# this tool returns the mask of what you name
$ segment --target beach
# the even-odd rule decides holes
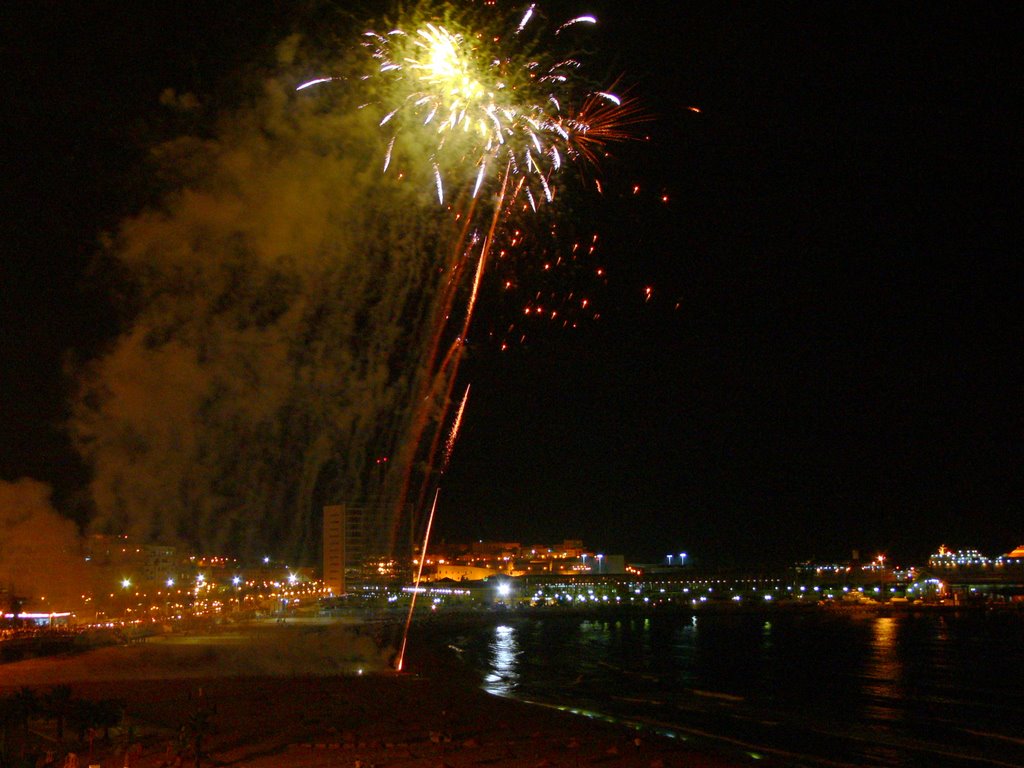
[[[91,763],[106,768],[149,767],[195,764],[191,725],[202,719],[201,765],[249,768],[504,768],[574,768],[591,765],[613,768],[672,768],[692,765],[719,768],[744,764],[644,730],[488,694],[440,648],[410,643],[404,671],[396,674],[387,667],[393,650],[364,628],[338,625],[282,626],[263,625],[150,638],[146,642],[101,648],[78,654],[27,660],[0,666],[0,695],[28,685],[42,694],[55,685],[68,685],[77,699],[121,698],[126,704],[126,718],[107,743],[94,740]],[[61,762],[66,751],[76,752],[85,767],[87,747],[72,732],[58,745],[51,723],[39,718],[33,725],[35,748]]]

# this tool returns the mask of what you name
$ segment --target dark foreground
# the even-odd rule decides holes
[[[745,762],[696,751],[676,740],[480,692],[475,680],[430,649],[411,647],[404,674],[386,671],[390,648],[379,648],[374,639],[350,627],[256,627],[235,632],[157,639],[142,645],[105,648],[80,654],[29,660],[0,666],[0,694],[8,695],[25,685],[44,693],[55,685],[67,684],[77,699],[121,698],[126,704],[126,720],[105,739],[96,733],[91,747],[69,728],[58,741],[55,724],[42,716],[31,721],[27,737],[18,727],[8,728],[7,765],[65,764],[67,753],[76,753],[83,768],[89,763],[107,768],[195,765],[197,741],[200,765],[263,768],[505,768],[578,768],[591,765],[612,768],[668,768],[698,766],[724,768]]]

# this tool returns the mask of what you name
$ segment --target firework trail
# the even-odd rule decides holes
[[[596,165],[609,142],[628,138],[631,125],[644,119],[634,99],[617,96],[610,88],[594,88],[582,77],[583,63],[571,47],[576,30],[596,25],[597,18],[583,14],[553,25],[546,24],[534,3],[524,12],[503,18],[499,10],[476,13],[441,4],[420,4],[385,32],[367,31],[362,38],[369,65],[364,79],[375,98],[379,127],[388,138],[381,171],[421,186],[436,196],[438,214],[450,218],[451,235],[438,267],[447,277],[435,301],[414,398],[415,405],[396,470],[400,472],[395,504],[402,508],[410,494],[414,467],[424,467],[415,509],[420,509],[434,477],[434,468],[479,294],[480,281],[503,228],[522,210],[533,211],[557,198],[560,178],[569,166]],[[333,77],[318,77],[298,86],[299,90],[332,82]],[[443,453],[445,466],[451,451],[451,439]]]
[[[441,468],[442,473],[446,470],[450,462],[451,457],[457,438],[468,399],[471,385],[467,385],[465,392],[455,415],[448,438],[446,442],[444,456]]]
[[[400,648],[395,660],[395,670],[399,672],[403,670],[405,652],[407,647],[408,635],[412,620],[417,596],[419,592],[422,579],[423,566],[425,561],[429,542],[429,538],[436,511],[440,488],[437,488],[428,518],[415,581],[409,608],[404,626]]]
[[[439,386],[443,388],[440,397],[441,413],[428,450],[426,462],[427,467],[433,467],[443,427],[443,414],[450,400],[465,349],[465,343],[479,291],[479,287],[495,236],[495,231],[502,208],[501,201],[505,194],[508,178],[506,173],[492,216],[489,230],[483,241],[465,313],[461,330],[456,336],[445,357],[437,367],[437,373],[426,380],[429,387]],[[425,407],[415,423],[410,443],[415,448],[421,441],[429,413]],[[423,477],[415,508],[421,508],[432,479],[428,471]],[[448,317],[446,313],[437,325],[435,341],[439,341]],[[408,473],[403,482],[403,492],[399,500],[404,503],[410,478]],[[438,348],[435,342],[429,361],[434,362]],[[450,301],[445,305],[450,307]]]
[[[435,516],[441,487],[437,487],[428,517],[409,609],[404,627],[400,648],[395,665],[396,671],[401,671],[403,667],[406,648],[417,595],[421,586],[423,566],[427,556],[430,534]],[[457,439],[463,416],[468,400],[470,388],[468,384],[454,418],[446,444],[444,457],[440,471],[441,475],[446,471]]]

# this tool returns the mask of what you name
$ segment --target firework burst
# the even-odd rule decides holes
[[[515,16],[504,17],[494,8],[482,14],[429,5],[419,7],[386,32],[366,31],[363,42],[372,63],[368,77],[378,94],[381,128],[391,133],[382,165],[385,172],[395,168],[400,153],[409,165],[419,164],[442,203],[465,193],[472,199],[489,190],[497,193],[506,175],[518,177],[507,189],[513,200],[522,197],[532,210],[554,198],[556,178],[564,166],[578,160],[597,162],[603,143],[625,137],[631,124],[641,116],[635,101],[587,86],[581,75],[582,61],[571,51],[562,51],[574,28],[595,25],[598,19],[588,15],[573,17],[556,26],[546,23],[534,4]],[[298,86],[302,89],[331,81],[332,77],[320,77]]]
[[[570,58],[547,63],[534,53],[537,37],[529,36],[528,25],[534,15],[532,6],[508,35],[470,31],[470,24],[451,17],[444,22],[416,22],[410,32],[398,28],[384,35],[367,33],[368,46],[396,106],[382,118],[382,126],[395,121],[397,132],[414,128],[427,142],[440,199],[446,182],[460,189],[471,184],[473,198],[507,171],[522,175],[526,181],[522,188],[531,199],[552,200],[551,175],[561,166],[568,132],[560,107],[578,62]]]
[[[444,213],[451,216],[451,237],[439,248],[435,242],[438,267],[448,277],[433,302],[434,309],[423,356],[415,408],[403,458],[396,464],[405,468],[398,503],[407,498],[413,464],[428,467],[415,509],[422,508],[440,443],[481,282],[492,251],[506,252],[514,215],[554,201],[566,168],[597,165],[610,142],[632,137],[629,130],[644,118],[635,100],[614,94],[615,83],[603,89],[585,81],[583,60],[571,47],[576,36],[598,22],[587,14],[551,24],[535,5],[506,16],[492,2],[479,12],[426,1],[388,25],[364,33],[362,39],[368,65],[360,81],[370,98],[363,108],[374,111],[387,145],[380,162],[383,173],[430,188]],[[458,428],[457,418],[442,455],[447,464]],[[302,90],[343,78],[319,77],[297,87]],[[551,319],[561,321],[556,310]]]

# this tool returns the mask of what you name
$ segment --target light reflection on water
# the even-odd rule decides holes
[[[944,766],[963,765],[979,756],[998,755],[1003,764],[1024,765],[1024,745],[1014,724],[1024,704],[1024,692],[1012,681],[1024,679],[1024,615],[872,615],[854,614],[612,617],[584,619],[514,616],[478,637],[475,654],[488,693],[591,710],[626,720],[661,724],[684,733],[722,733],[723,739],[770,745],[794,752],[840,756],[851,763],[904,767],[933,766],[941,754]]]
[[[517,659],[519,651],[515,628],[501,624],[495,628],[493,638],[490,643],[491,660],[490,671],[486,674],[483,687],[487,692],[497,695],[509,695],[515,690],[518,679]]]
[[[865,714],[869,717],[884,721],[895,721],[901,719],[904,707],[895,705],[903,695],[903,664],[898,653],[897,643],[899,625],[894,617],[879,617],[873,620],[870,653],[866,658],[864,667],[861,675],[864,680],[863,691],[871,697],[865,707]]]

